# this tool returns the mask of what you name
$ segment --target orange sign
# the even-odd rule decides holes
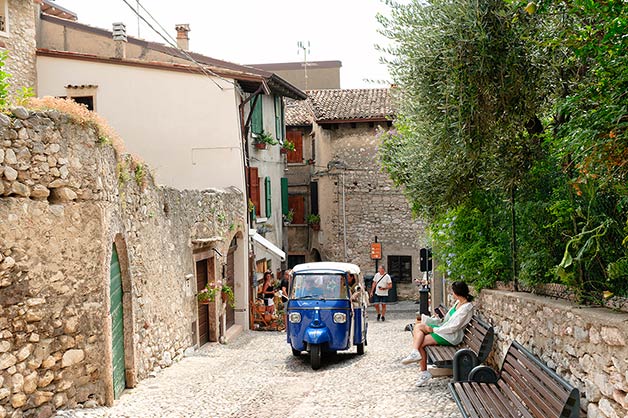
[[[371,248],[370,255],[371,259],[376,259],[378,260],[382,258],[382,250],[381,243],[371,243]]]

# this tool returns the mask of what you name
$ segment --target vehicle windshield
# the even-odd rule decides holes
[[[348,297],[343,274],[328,274],[296,274],[293,278],[292,287],[290,297],[298,299],[344,299]]]

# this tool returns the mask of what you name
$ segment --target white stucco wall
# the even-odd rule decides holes
[[[245,190],[238,110],[239,99],[233,85],[223,80],[209,78],[200,74],[52,57],[39,56],[37,60],[38,96],[67,96],[66,85],[97,84],[95,110],[107,120],[125,142],[126,150],[139,156],[151,166],[159,183],[181,189],[225,188],[232,185],[241,190]]]
[[[267,220],[267,223],[272,225],[272,230],[265,234],[265,238],[273,243],[281,249],[283,233],[281,191],[281,178],[285,176],[285,158],[280,152],[280,145],[269,146],[264,150],[259,150],[255,148],[251,139],[250,144],[250,165],[258,168],[258,174],[260,178],[260,191],[261,217],[266,219],[265,192],[266,194],[264,178],[269,176],[271,180],[271,200],[272,204],[271,215]],[[262,103],[263,129],[276,139],[274,100],[273,95],[265,95],[261,97]],[[266,251],[260,246],[256,244],[256,259],[269,258],[273,260],[272,264],[274,268],[278,268],[281,262],[277,256],[270,252]]]

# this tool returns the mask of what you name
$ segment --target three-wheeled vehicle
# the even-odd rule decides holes
[[[291,346],[293,355],[298,356],[304,351],[309,351],[313,370],[320,368],[323,351],[333,352],[350,349],[355,344],[358,354],[364,354],[364,348],[367,343],[367,316],[368,294],[365,290],[359,267],[353,264],[333,262],[316,262],[296,265],[292,271],[292,278],[287,305],[287,341]]]

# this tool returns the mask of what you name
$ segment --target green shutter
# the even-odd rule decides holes
[[[266,209],[266,217],[271,217],[272,213],[271,188],[271,181],[270,177],[265,177],[265,187]]]
[[[258,94],[257,99],[253,98],[250,102],[252,107],[254,102],[256,106],[252,109],[251,126],[251,132],[255,134],[261,134],[263,131],[263,114],[262,107],[263,96]]]
[[[284,177],[285,178],[281,178],[281,182],[282,214],[286,216],[289,212],[288,197],[288,179]]]
[[[274,96],[274,104],[275,120],[276,138],[282,140],[284,139],[283,130],[283,119],[282,110],[283,112],[281,96]]]

